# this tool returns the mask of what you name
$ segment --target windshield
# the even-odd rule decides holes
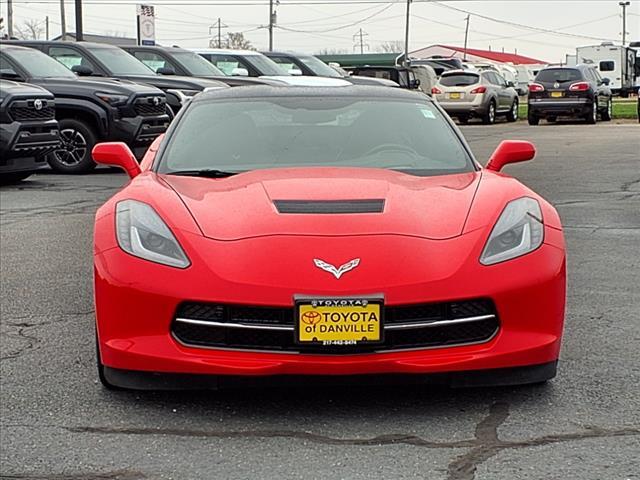
[[[144,64],[131,55],[119,48],[95,47],[86,47],[106,68],[109,74],[117,76],[122,75],[156,75],[153,71]]]
[[[381,99],[314,97],[275,97],[263,99],[235,99],[231,101],[197,102],[189,106],[178,123],[163,154],[158,167],[159,173],[213,169],[233,172],[282,167],[320,167],[327,166],[380,168],[391,169],[422,176],[473,171],[473,164],[460,140],[435,106],[429,102],[404,101]]]
[[[580,72],[576,69],[565,69],[549,69],[540,71],[537,76],[535,80],[537,82],[557,83],[571,82],[578,81],[582,79]]]
[[[193,76],[222,76],[226,75],[222,71],[199,55],[192,52],[172,52],[171,55],[179,64]]]
[[[263,55],[248,55],[242,58],[249,63],[258,71],[260,75],[271,76],[288,75],[288,72],[286,70],[270,59]]]
[[[479,76],[475,74],[451,74],[447,75],[442,75],[440,79],[440,84],[444,86],[467,86],[475,84],[479,82]]]
[[[26,49],[11,49],[6,52],[27,72],[30,77],[35,78],[66,78],[77,79],[76,75],[63,65],[57,61],[43,53],[34,49],[28,48]]]
[[[303,62],[315,75],[328,77],[341,78],[341,76],[332,68],[317,58],[313,56],[298,56],[299,60]]]

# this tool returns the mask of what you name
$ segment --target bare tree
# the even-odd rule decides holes
[[[44,28],[41,21],[38,21],[33,19],[29,19],[24,21],[21,26],[15,25],[15,34],[16,38],[23,40],[39,40],[42,36],[44,32]]]
[[[376,52],[389,53],[402,53],[404,50],[404,42],[401,40],[395,40],[391,41],[386,41],[380,44],[376,48]]]
[[[226,39],[225,43],[225,47],[231,49],[251,50],[255,50],[255,49],[249,40],[247,40],[242,32],[229,32]]]
[[[324,48],[315,53],[321,55],[333,55],[348,54],[352,53],[347,49],[339,48]]]

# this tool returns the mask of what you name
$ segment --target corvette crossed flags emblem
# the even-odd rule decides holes
[[[313,259],[315,266],[332,274],[338,279],[345,273],[357,267],[360,263],[360,259],[356,258],[349,261],[337,268],[333,265],[319,259]]]

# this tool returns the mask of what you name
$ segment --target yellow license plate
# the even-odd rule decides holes
[[[563,92],[559,92],[555,91],[557,92],[551,92],[551,97],[556,98],[562,97],[563,96]]]
[[[455,93],[450,93],[450,99],[460,99],[461,97],[461,93],[457,93],[457,92]]]
[[[297,307],[296,311],[297,324],[296,333],[298,342],[304,344],[333,345],[354,345],[366,343],[377,343],[382,341],[382,300],[376,299],[347,298],[349,299],[321,299],[301,300],[296,303]]]

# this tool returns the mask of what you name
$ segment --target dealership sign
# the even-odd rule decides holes
[[[154,7],[150,5],[137,5],[137,21],[138,43],[140,45],[155,45],[155,20]]]

